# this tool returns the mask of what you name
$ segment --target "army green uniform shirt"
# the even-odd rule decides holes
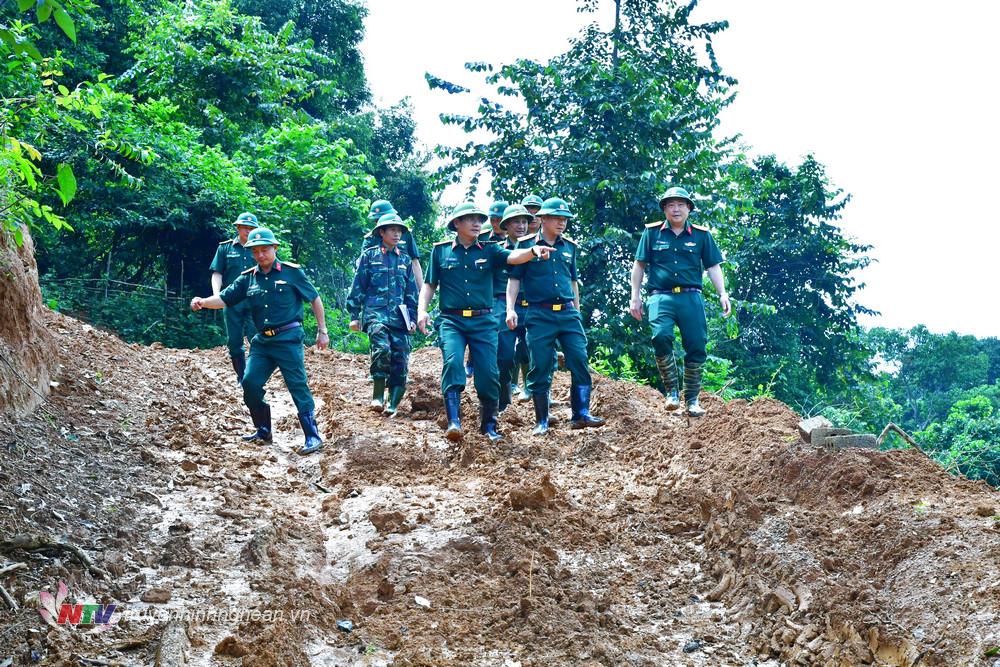
[[[220,293],[220,297],[228,307],[246,301],[250,303],[254,323],[258,330],[304,320],[302,302],[312,302],[319,294],[298,265],[275,260],[270,271],[266,274],[256,266],[240,274],[234,283]]]
[[[704,269],[720,264],[724,259],[708,228],[688,224],[679,235],[674,233],[666,222],[647,225],[643,232],[634,259],[646,264],[647,280],[647,290],[668,290],[675,287],[701,287]]]
[[[434,245],[426,278],[427,283],[438,286],[440,291],[440,306],[442,310],[457,309],[483,310],[492,308],[494,299],[494,273],[505,266],[511,251],[496,243],[475,242],[468,249],[455,240],[440,242]]]
[[[416,322],[417,290],[410,256],[397,245],[391,252],[382,246],[367,249],[362,252],[347,303],[347,309],[352,320],[366,321],[375,319],[390,327],[408,330],[398,306],[403,305],[407,307],[411,322]]]
[[[518,240],[517,249],[523,249],[538,245],[552,248],[547,261],[536,257],[527,263],[511,267],[509,276],[521,281],[524,298],[530,303],[564,303],[574,301],[576,297],[572,283],[577,281],[577,244],[566,236],[561,236],[552,244],[546,243],[540,231],[535,234],[522,237]]]
[[[505,264],[500,270],[494,272],[493,283],[493,293],[495,298],[505,297],[507,280],[510,266]],[[491,231],[488,234],[480,235],[479,240],[484,243],[495,243],[504,248],[511,250],[513,246],[507,242],[508,240],[506,236],[497,235]]]
[[[220,243],[210,266],[210,271],[222,274],[222,287],[227,287],[233,283],[242,272],[257,265],[251,249],[241,245],[238,237]]]

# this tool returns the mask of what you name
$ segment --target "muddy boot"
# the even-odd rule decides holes
[[[549,398],[548,393],[532,396],[536,421],[536,425],[532,432],[532,435],[543,436],[547,434],[549,427]]]
[[[389,389],[389,401],[385,408],[385,413],[391,417],[396,416],[399,405],[405,393],[405,386],[396,386]]]
[[[463,435],[461,427],[460,414],[461,393],[455,390],[450,390],[445,393],[444,398],[446,412],[448,421],[448,425],[445,434],[446,438],[453,442],[457,442],[462,440]]]
[[[702,378],[702,364],[685,364],[684,383],[684,395],[685,403],[687,407],[686,412],[688,416],[695,417],[700,417],[704,416],[706,412],[704,408],[700,406],[699,400]]]
[[[384,409],[386,378],[373,378],[373,397],[370,404],[370,409],[373,411],[380,412]]]
[[[271,420],[270,406],[265,404],[256,408],[250,409],[251,418],[254,425],[257,429],[255,433],[242,436],[243,440],[249,442],[258,441],[267,443],[272,441]]]
[[[527,386],[528,365],[524,364],[517,367],[521,370],[523,379],[520,391],[517,397],[518,401],[525,402],[531,400],[532,398],[531,394],[529,394]]]
[[[593,416],[589,412],[591,389],[591,385],[572,385],[570,392],[570,398],[572,413],[571,426],[574,430],[589,427],[599,427],[604,425],[605,421],[601,418]]]
[[[497,421],[498,402],[480,401],[480,432],[488,437],[492,444],[502,441],[502,436],[496,432]]]
[[[666,410],[673,411],[680,407],[680,400],[678,388],[678,376],[676,362],[673,354],[668,356],[655,358],[660,377],[663,383],[666,396]]]
[[[317,424],[313,412],[306,412],[298,415],[299,419],[305,438],[304,446],[298,450],[298,454],[303,455],[307,455],[315,452],[322,448],[323,442],[319,435]]]
[[[231,359],[234,370],[238,379],[238,383],[242,384],[246,366],[245,356],[242,354],[238,356],[232,356]]]

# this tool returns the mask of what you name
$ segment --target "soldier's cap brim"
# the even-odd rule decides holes
[[[469,211],[458,215],[450,219],[447,224],[447,229],[451,231],[457,231],[455,224],[456,221],[461,218],[474,215],[480,217],[480,222],[483,223],[487,222],[490,218],[486,214],[480,211]]]
[[[258,239],[253,241],[248,241],[244,246],[245,248],[249,248],[261,246],[280,246],[281,244],[276,240]]]
[[[537,218],[538,217],[548,215],[569,218],[576,217],[570,211],[566,210],[552,209],[546,208],[542,208],[535,214]]]
[[[536,215],[520,213],[504,218],[500,223],[500,229],[506,229],[507,225],[517,219],[521,218],[525,219],[526,223],[530,224],[531,221],[535,219]]]
[[[397,226],[402,227],[405,231],[410,231],[410,227],[405,222],[400,220],[401,221],[389,221],[382,223],[376,224],[373,228],[373,233],[382,228],[392,226]]]
[[[671,199],[676,199],[681,200],[687,202],[692,212],[695,208],[695,204],[690,198],[674,195],[669,196],[661,198],[659,201],[659,206],[662,211],[665,204]]]

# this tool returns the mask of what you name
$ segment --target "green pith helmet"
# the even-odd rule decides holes
[[[514,204],[506,207],[500,225],[501,229],[506,229],[507,225],[512,219],[520,217],[526,217],[529,222],[536,217],[528,211],[523,205],[518,204]]]
[[[397,213],[387,213],[379,218],[373,230],[373,234],[380,228],[394,225],[402,227],[405,230],[409,231],[409,227],[400,217]]]
[[[522,199],[520,203],[523,207],[534,206],[540,207],[544,204],[542,198],[537,195],[531,194]]]
[[[482,218],[481,222],[486,222],[489,216],[484,212],[473,202],[465,202],[455,207],[448,219],[447,228],[450,231],[457,231],[454,222],[459,218],[466,215],[476,215]]]
[[[667,190],[662,196],[659,201],[659,205],[661,212],[665,204],[668,199],[681,199],[687,202],[692,212],[695,208],[695,205],[688,191],[682,187],[675,186],[667,189]]]
[[[541,216],[548,215],[559,216],[569,218],[574,217],[566,201],[557,197],[553,197],[544,201],[541,208],[536,215]]]
[[[489,209],[489,218],[502,218],[506,208],[510,205],[505,200],[496,200],[491,205]]]
[[[390,213],[397,213],[392,204],[387,200],[378,200],[372,203],[367,219],[370,222],[374,222],[379,220],[384,215]]]
[[[250,248],[260,246],[274,245],[276,246],[280,244],[275,237],[273,232],[269,229],[262,227],[256,227],[249,235],[244,247]]]
[[[237,218],[234,224],[238,226],[245,226],[255,228],[259,226],[258,218],[253,213],[247,212],[242,212]]]

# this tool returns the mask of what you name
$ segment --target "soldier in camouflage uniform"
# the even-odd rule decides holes
[[[251,249],[245,246],[249,233],[258,226],[258,219],[253,213],[245,212],[239,215],[235,222],[238,237],[220,242],[210,267],[213,294],[218,295],[222,289],[231,285],[243,271],[256,265]],[[224,309],[224,319],[226,327],[228,351],[239,383],[243,380],[246,364],[243,339],[251,340],[256,332],[250,312],[249,304],[243,303]]]
[[[408,228],[395,212],[380,217],[373,233],[383,241],[379,246],[367,248],[362,252],[347,303],[347,309],[351,317],[350,328],[355,331],[363,331],[369,336],[371,361],[370,370],[373,381],[373,397],[370,405],[373,410],[382,411],[385,400],[385,389],[388,384],[389,400],[383,411],[394,417],[405,391],[409,354],[411,349],[410,336],[415,329],[418,293],[410,256],[405,251],[401,239]]]
[[[420,261],[421,254],[410,229],[408,227],[400,242],[401,246],[401,251],[405,252],[410,256],[415,280],[419,291],[423,283],[423,273]],[[370,223],[377,224],[383,215],[391,213],[399,215],[391,203],[387,200],[378,200],[372,203],[367,219]],[[365,235],[363,242],[363,248],[367,249],[380,247],[381,239],[374,228]]]

